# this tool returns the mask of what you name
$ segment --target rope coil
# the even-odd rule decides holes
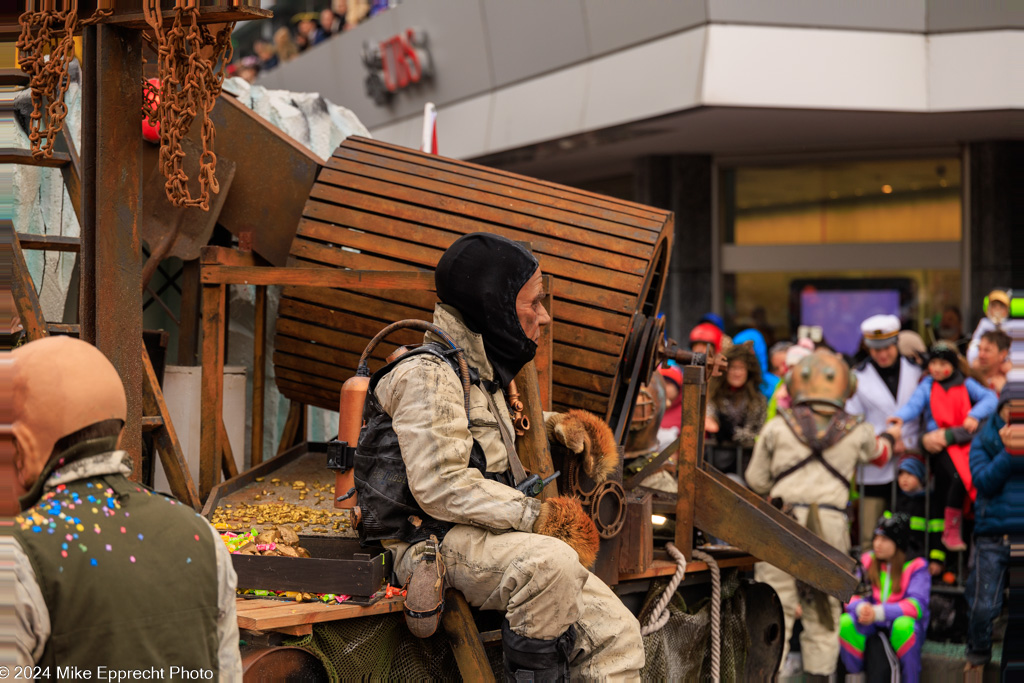
[[[721,647],[721,576],[720,567],[711,555],[694,548],[692,554],[694,559],[705,562],[711,572],[712,584],[711,613],[711,676],[713,681],[720,681]],[[670,617],[668,606],[678,587],[685,576],[687,564],[685,557],[672,542],[666,544],[667,551],[677,563],[676,570],[652,611],[647,623],[641,627],[641,635],[646,636],[656,632],[666,625]]]

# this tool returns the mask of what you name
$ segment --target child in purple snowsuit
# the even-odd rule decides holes
[[[888,518],[882,517],[877,524],[873,541],[873,551],[862,555],[861,563],[870,580],[872,591],[870,596],[854,599],[840,619],[841,657],[848,673],[860,673],[864,667],[864,650],[867,639],[879,632],[887,634],[893,649],[899,658],[902,678],[906,683],[918,683],[921,670],[921,651],[928,624],[931,580],[925,559],[919,557],[907,562],[906,555],[910,539],[910,521],[906,513],[897,513]]]

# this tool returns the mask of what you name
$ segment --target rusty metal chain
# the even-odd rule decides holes
[[[215,129],[210,114],[220,93],[226,66],[232,58],[231,33],[235,23],[227,24],[214,34],[207,26],[199,23],[199,12],[196,0],[177,0],[173,22],[169,29],[164,29],[159,0],[144,0],[145,17],[154,34],[154,42],[157,53],[159,87],[144,81],[143,113],[150,122],[159,126],[160,143],[159,164],[166,180],[165,189],[169,202],[178,207],[199,207],[204,211],[209,210],[210,195],[219,192],[219,184],[216,178]],[[191,197],[184,167],[185,152],[182,148],[182,140],[197,116],[201,117],[202,151],[200,155],[198,177],[200,188],[198,197]]]
[[[63,10],[56,10],[56,0],[28,0],[25,11],[18,17],[21,30],[17,43],[20,68],[28,75],[33,110],[30,116],[29,137],[33,157],[51,158],[57,134],[62,130],[67,111],[64,99],[71,80],[68,75],[69,66],[75,55],[74,35],[82,26],[94,24],[112,15],[111,9],[96,9],[88,19],[79,20],[77,0],[66,0]]]

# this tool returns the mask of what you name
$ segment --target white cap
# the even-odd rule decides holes
[[[870,317],[861,323],[861,332],[868,347],[877,349],[886,347],[897,343],[898,336],[901,326],[900,319],[894,315],[879,314]]]

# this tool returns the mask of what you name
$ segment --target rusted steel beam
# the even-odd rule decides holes
[[[773,565],[812,586],[845,602],[856,588],[857,580],[853,573],[856,562],[844,553],[834,548],[789,517],[783,514],[765,501],[719,472],[696,469],[695,490],[694,523],[701,529]]]
[[[91,299],[89,315],[80,316],[82,337],[96,345],[110,360],[121,376],[127,396],[127,420],[119,444],[131,456],[134,467],[133,478],[141,477],[142,470],[141,418],[143,413],[142,308],[141,268],[138,217],[141,206],[141,139],[138,128],[139,104],[136,98],[126,97],[125,93],[137,92],[142,76],[140,59],[142,40],[140,32],[102,24],[87,29],[85,64],[92,64],[84,71],[83,116],[83,193],[93,197],[82,202],[82,280],[92,284],[90,291],[82,294]]]
[[[684,366],[683,371],[684,378],[682,390],[682,425],[677,466],[678,498],[676,504],[676,518],[675,545],[683,553],[687,560],[691,559],[693,544],[693,529],[695,518],[695,479],[703,448],[704,418],[704,401],[706,389],[704,368],[699,366]]]
[[[202,289],[202,327],[203,333],[202,348],[200,456],[199,495],[205,501],[217,480],[223,455],[223,446],[221,442],[224,437],[221,425],[223,410],[223,383],[226,319],[226,287],[219,285],[205,285]]]
[[[411,271],[407,272],[346,270],[327,268],[240,267],[213,265],[203,265],[201,271],[201,281],[203,285],[218,284],[299,286],[361,289],[434,290],[434,276],[432,272]]]
[[[223,3],[214,6],[199,6],[199,22],[204,24],[215,23],[225,23],[269,18],[273,16],[273,11],[246,5],[239,5],[232,3]],[[137,31],[142,31],[150,28],[142,11],[118,13],[106,22]],[[165,27],[170,28],[173,22],[175,14],[173,10],[163,10],[162,15]]]
[[[249,468],[259,464],[263,461],[263,441],[265,417],[266,346],[266,325],[267,291],[266,286],[257,286],[255,292],[254,315],[253,385],[251,428],[251,443]]]

